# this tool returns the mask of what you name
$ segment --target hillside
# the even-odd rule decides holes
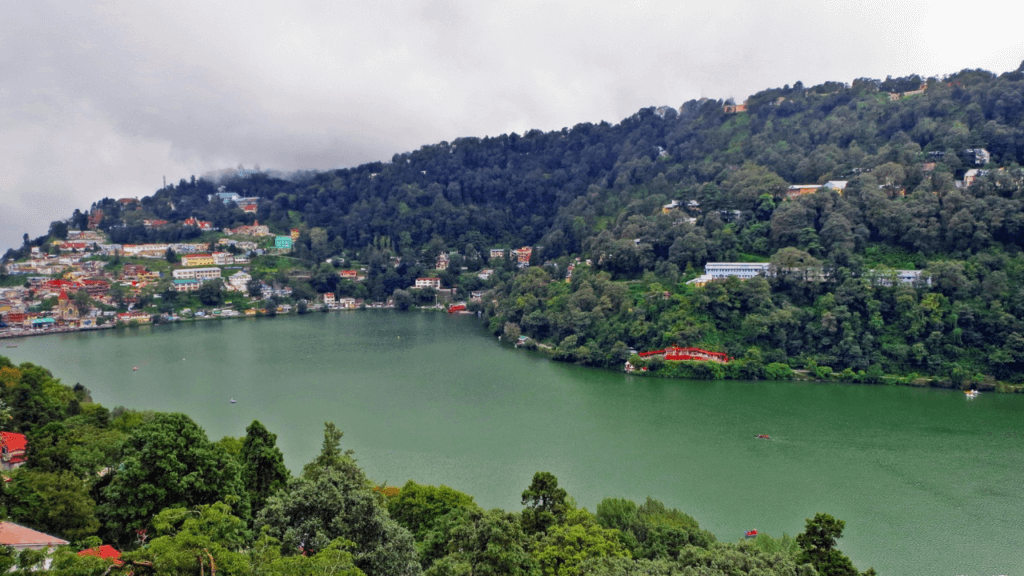
[[[115,245],[216,239],[184,221],[192,216],[222,230],[259,221],[275,232],[300,231],[291,253],[310,278],[293,282],[307,298],[328,292],[373,300],[395,299],[396,305],[432,302],[435,294],[409,290],[417,277],[438,276],[457,298],[488,289],[489,295],[469,307],[482,310],[495,334],[524,335],[553,348],[557,359],[619,368],[633,351],[676,345],[711,348],[747,362],[738,377],[765,377],[769,363],[846,372],[848,378],[879,382],[884,373],[938,375],[954,385],[991,385],[991,378],[1019,383],[1024,365],[1024,259],[1021,255],[1024,220],[1024,74],[966,70],[946,78],[867,79],[764,90],[742,104],[704,99],[673,108],[646,108],[616,124],[582,124],[559,131],[455,139],[394,156],[391,161],[283,180],[258,172],[225,181],[221,191],[255,199],[249,213],[216,195],[218,185],[204,179],[179,182],[135,203],[106,198],[5,257],[8,263],[27,258],[30,246],[44,246],[103,212],[96,223]],[[688,285],[710,262],[771,262],[768,276]],[[488,264],[489,248],[532,247],[527,269],[505,257]],[[366,268],[362,283],[337,278],[327,260]],[[145,220],[167,220],[169,226],[146,226]],[[476,274],[486,266],[497,271],[485,279]],[[915,271],[909,281],[900,280],[898,270]]]

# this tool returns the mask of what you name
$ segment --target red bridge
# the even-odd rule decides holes
[[[664,360],[677,361],[685,360],[706,361],[710,361],[724,363],[728,363],[731,359],[724,353],[712,352],[697,348],[669,347],[665,349],[639,353],[639,357],[644,358],[660,355],[664,356]]]

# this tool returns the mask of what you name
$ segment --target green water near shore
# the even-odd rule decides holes
[[[520,494],[536,470],[552,471],[579,504],[592,510],[602,497],[656,498],[690,513],[722,540],[735,540],[751,527],[775,535],[799,533],[805,519],[822,510],[848,522],[840,547],[864,570],[871,564],[883,574],[991,575],[1024,573],[1024,396],[987,394],[969,401],[958,391],[793,382],[700,382],[640,378],[552,362],[540,355],[513,351],[490,338],[472,317],[415,312],[370,311],[268,319],[251,318],[22,339],[17,348],[0,351],[16,362],[31,361],[49,368],[67,384],[83,383],[103,405],[186,412],[214,438],[243,435],[245,426],[257,418],[275,433],[290,469],[297,470],[319,452],[324,420],[334,420],[345,433],[344,441],[373,480],[399,486],[410,478],[422,483],[445,484],[473,495],[482,506],[518,510]],[[771,434],[770,442],[753,438],[758,433]]]

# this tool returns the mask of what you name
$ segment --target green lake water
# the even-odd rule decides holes
[[[399,486],[407,480],[447,485],[473,495],[481,506],[519,510],[519,497],[536,471],[551,471],[578,503],[592,510],[603,497],[655,498],[689,513],[722,540],[738,540],[746,530],[795,535],[815,512],[827,512],[848,522],[840,546],[862,570],[873,565],[882,575],[1024,575],[1024,396],[986,394],[972,401],[954,391],[791,382],[712,382],[648,379],[552,362],[542,356],[507,348],[483,331],[474,317],[412,312],[368,311],[268,319],[240,319],[22,339],[1,352],[16,362],[31,361],[49,368],[67,384],[83,383],[103,405],[186,412],[204,427],[211,439],[241,435],[253,418],[262,421],[277,437],[289,467],[296,472],[319,452],[324,420],[334,421],[345,433],[344,441],[373,480]]]

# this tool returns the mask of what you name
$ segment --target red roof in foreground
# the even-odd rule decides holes
[[[95,556],[100,558],[112,560],[115,564],[119,565],[123,563],[119,560],[121,553],[110,545],[101,545],[101,546],[94,548],[83,550],[77,553],[80,556]]]
[[[26,438],[23,434],[11,432],[0,432],[0,444],[7,449],[8,452],[14,452],[19,450],[24,451],[27,446]]]
[[[9,522],[0,522],[0,545],[11,546],[16,549],[33,548],[44,548],[52,546],[67,545],[67,541]]]

